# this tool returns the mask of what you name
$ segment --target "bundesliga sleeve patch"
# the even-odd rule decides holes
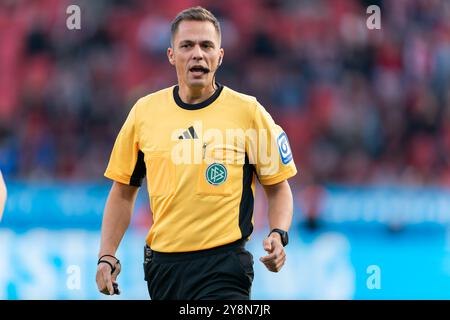
[[[277,139],[277,142],[280,156],[283,164],[287,164],[293,159],[291,150],[287,136],[284,132],[282,132]]]

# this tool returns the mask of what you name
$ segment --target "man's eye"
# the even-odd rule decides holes
[[[189,44],[185,44],[180,46],[183,48],[186,48],[192,46]]]

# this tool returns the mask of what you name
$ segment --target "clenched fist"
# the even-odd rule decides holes
[[[119,260],[112,256],[103,256],[99,261],[97,269],[96,280],[97,286],[99,291],[105,295],[109,295],[120,294],[120,291],[118,289],[117,278],[121,270],[121,265]]]
[[[261,257],[260,260],[266,267],[269,271],[274,272],[279,272],[284,264],[286,260],[286,254],[279,234],[274,232],[269,235],[263,242],[263,246],[268,255]]]

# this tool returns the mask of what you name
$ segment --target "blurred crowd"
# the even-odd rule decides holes
[[[0,5],[0,168],[6,177],[41,181],[54,179],[85,180],[101,180],[115,138],[129,110],[138,97],[176,83],[175,70],[167,63],[166,52],[170,37],[170,22],[181,9],[200,4],[210,10],[221,20],[225,58],[217,77],[218,81],[236,90],[256,96],[288,134],[299,172],[293,183],[309,185],[329,183],[364,184],[450,185],[450,0],[400,0],[380,1],[346,0],[293,0],[161,1],[1,0]],[[368,30],[366,9],[371,3],[381,6],[381,30]],[[81,30],[68,30],[66,7],[75,3],[81,7]]]

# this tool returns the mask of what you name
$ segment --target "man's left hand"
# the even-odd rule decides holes
[[[264,249],[268,254],[268,255],[261,257],[260,260],[266,267],[269,271],[274,272],[279,272],[283,266],[286,260],[286,255],[279,233],[273,232],[263,241],[263,245]]]

